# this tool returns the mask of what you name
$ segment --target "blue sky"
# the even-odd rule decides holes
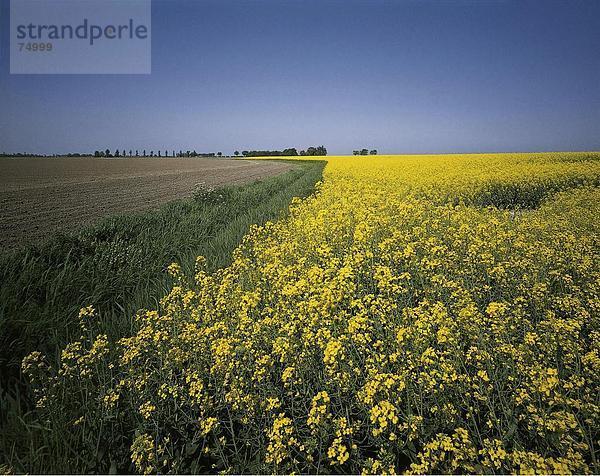
[[[346,154],[359,147],[376,148],[382,153],[418,153],[567,150],[600,150],[600,1],[456,0],[270,0],[256,1],[152,0],[152,75],[10,75],[8,52],[9,0],[0,0],[0,151],[51,153],[105,149],[177,149],[231,153],[235,150],[298,147],[324,144],[331,153]]]

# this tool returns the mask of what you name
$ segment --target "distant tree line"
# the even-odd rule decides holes
[[[223,157],[223,152],[200,153],[195,150],[178,151],[174,150],[156,150],[158,151],[143,149],[118,149],[112,150],[108,148],[104,150],[95,150],[93,156],[97,158],[128,157]],[[247,157],[270,156],[323,156],[327,155],[327,149],[322,145],[315,147],[311,146],[304,150],[299,151],[295,148],[287,148],[283,150],[245,150],[241,152],[242,156]],[[0,157],[84,157],[88,157],[93,154],[83,153],[51,154],[13,153],[1,152]],[[237,157],[240,156],[240,152],[236,150],[233,154]]]
[[[157,150],[159,151],[150,150],[148,154],[146,149],[140,150],[135,150],[131,149],[128,151],[125,149],[115,149],[113,153],[109,148],[103,151],[98,150],[94,151],[94,157],[100,158],[101,157],[221,157],[223,156],[222,152],[213,153],[199,153],[194,150],[192,151],[188,150],[184,151],[180,150],[177,152],[174,150]]]
[[[364,148],[360,150],[355,150],[353,151],[353,155],[377,155],[378,153],[379,152],[375,149],[369,151],[368,149]]]
[[[78,153],[56,154],[41,154],[29,153],[21,152],[13,153],[1,152],[0,157],[38,157],[42,158],[51,157],[88,157],[92,154],[86,153]]]
[[[323,156],[327,155],[327,149],[323,145],[315,147],[309,147],[305,150],[301,150],[298,152],[296,148],[287,148],[283,150],[246,150],[241,153],[244,157],[278,156]],[[233,155],[239,156],[239,151],[235,151]]]
[[[2,152],[1,154],[0,152],[0,157],[45,157],[45,155],[38,154],[24,153],[18,152],[20,153],[10,153]]]

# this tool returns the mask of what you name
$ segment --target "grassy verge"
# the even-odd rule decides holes
[[[153,308],[170,287],[170,280],[164,270],[173,261],[179,262],[184,270],[192,270],[196,255],[206,256],[208,268],[213,270],[228,264],[231,254],[251,225],[279,218],[294,196],[303,197],[312,193],[316,181],[321,179],[324,162],[299,161],[294,169],[282,175],[244,186],[227,187],[217,191],[199,193],[193,198],[170,203],[155,211],[105,219],[96,225],[72,234],[53,237],[43,244],[0,255],[0,404],[0,426],[5,426],[4,436],[0,437],[0,455],[6,455],[6,463],[16,470],[35,471],[36,445],[27,439],[35,424],[26,414],[28,400],[19,394],[27,393],[19,372],[20,362],[25,355],[34,350],[40,350],[52,358],[77,330],[76,322],[79,308],[89,304],[98,309],[105,333],[112,337],[126,334],[131,327],[131,318],[139,308]],[[23,455],[21,444],[30,446]]]

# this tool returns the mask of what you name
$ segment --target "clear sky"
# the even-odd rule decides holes
[[[359,147],[376,148],[382,153],[402,153],[571,150],[600,150],[600,0],[513,0],[261,0],[154,0],[152,6],[152,75],[10,75],[8,52],[9,0],[0,0],[0,151],[50,153],[104,149],[194,149],[198,152],[282,148],[325,144],[330,153],[346,154]]]

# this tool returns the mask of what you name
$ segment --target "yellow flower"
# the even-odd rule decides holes
[[[152,413],[156,410],[156,406],[150,403],[150,402],[146,402],[140,406],[139,411],[143,418],[145,419],[149,419],[152,415]]]

